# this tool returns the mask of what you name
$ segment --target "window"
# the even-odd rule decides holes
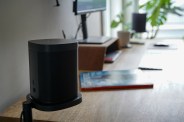
[[[129,12],[125,14],[127,15],[125,15],[128,22],[131,21],[132,13],[137,11],[138,9],[138,0],[107,0],[107,9],[104,13],[103,16],[103,34],[107,36],[116,37],[117,37],[117,31],[122,30],[122,29],[121,25],[116,28],[113,29],[111,28],[110,27],[111,22],[114,18],[115,20],[116,15],[120,13],[120,11],[121,13],[123,9],[122,7],[124,2],[128,2],[132,1],[132,5],[129,7],[128,11]]]
[[[167,22],[164,25],[160,26],[160,30],[157,36],[159,39],[159,37],[162,38],[183,38],[184,36],[184,16],[179,16],[171,14],[168,14],[167,18]],[[183,8],[184,10],[184,1],[182,0],[173,0],[174,4],[175,5]],[[149,0],[139,0],[139,5],[140,5],[148,1]],[[148,31],[152,29],[151,28],[148,24],[147,26],[147,29]],[[184,15],[184,11],[182,14]]]

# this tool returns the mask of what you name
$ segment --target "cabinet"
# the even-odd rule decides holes
[[[111,51],[119,50],[120,48],[119,44],[118,39],[114,38],[102,44],[79,44],[79,70],[85,71],[85,70],[89,71],[89,70],[93,71],[94,70],[103,70],[104,56],[105,58],[106,53],[113,52]]]

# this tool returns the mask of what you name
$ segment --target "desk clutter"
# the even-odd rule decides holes
[[[103,69],[97,69],[89,70],[92,72],[81,72],[80,77],[81,82],[89,82],[92,80],[97,82],[85,83],[89,86],[93,86],[98,83],[100,87],[105,84],[111,85],[97,89],[97,84],[94,89],[90,90],[87,87],[87,91],[81,91],[83,99],[82,103],[74,107],[58,111],[52,112],[44,112],[34,109],[33,110],[34,121],[37,122],[64,122],[62,121],[69,122],[88,122],[88,121],[92,122],[96,121],[105,122],[114,122],[129,121],[133,122],[137,120],[147,122],[166,122],[170,121],[175,122],[181,121],[182,122],[184,118],[183,114],[184,106],[183,107],[184,99],[184,81],[183,77],[184,67],[184,60],[183,56],[184,52],[184,47],[183,40],[174,40],[177,46],[177,50],[157,49],[159,48],[150,49],[144,46],[149,46],[150,43],[154,43],[148,41],[145,45],[133,45],[132,48],[126,49],[122,49],[122,52],[120,56],[115,62],[111,63],[105,63]],[[22,103],[26,98],[21,98],[10,106],[6,108],[4,112],[0,116],[0,122],[18,122],[22,108]],[[109,46],[116,40],[112,40],[105,43],[101,46],[91,45],[82,45],[82,49],[81,52],[86,52],[86,55],[82,56],[86,58],[89,64],[89,60],[94,61],[87,57],[90,50],[90,54],[98,54],[101,50],[101,63],[104,63],[104,58],[103,57],[107,48],[110,49],[115,46]],[[163,70],[155,71],[135,70],[139,65],[141,59],[146,60],[150,57],[151,58],[147,63],[157,66],[161,64]],[[149,88],[140,89],[136,89],[126,85],[130,84],[131,85],[136,83],[150,85]],[[113,88],[112,84],[119,86],[124,85],[130,89],[129,90],[121,88],[107,89],[108,87]],[[92,67],[96,66],[96,61]],[[125,79],[119,81],[117,79]],[[84,87],[83,83],[80,84]],[[126,70],[128,69],[134,69],[132,70]],[[119,82],[123,82],[120,85]],[[82,70],[85,71],[90,71],[88,70]],[[109,82],[114,82],[110,84]],[[116,43],[112,45],[116,45]]]
[[[140,61],[139,66],[138,64],[138,69],[124,70],[115,70],[99,71],[87,72],[83,72],[80,74],[81,90],[84,91],[91,91],[112,90],[117,90],[134,89],[138,89],[153,88],[153,78],[152,80],[148,78],[149,76],[142,71],[148,70],[157,71],[161,71],[167,67],[166,62],[170,64],[170,60],[172,63],[173,59],[172,60],[171,56],[176,54],[171,50],[176,49],[177,49],[177,45],[171,41],[162,41],[152,42],[147,45],[147,49],[148,49],[144,54]],[[121,55],[123,55],[122,50],[117,50],[106,54],[104,60],[105,63],[112,63]]]

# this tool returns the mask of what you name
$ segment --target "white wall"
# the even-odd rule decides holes
[[[55,7],[55,0],[1,0],[0,3],[0,112],[2,111],[9,105],[15,101],[21,96],[29,93],[29,77],[28,54],[28,48],[27,44],[28,40],[38,39],[45,38],[62,38],[61,30],[63,29],[65,31],[67,38],[74,37],[79,21],[74,15],[72,11],[72,6],[73,0],[60,0],[61,7]],[[91,24],[95,25],[99,25],[99,13],[95,14],[96,17],[89,17],[93,19],[95,20],[90,20]],[[96,27],[96,29],[92,29],[91,30],[89,26],[89,35],[99,35],[100,31],[100,27]]]

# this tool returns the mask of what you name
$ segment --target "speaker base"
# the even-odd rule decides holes
[[[72,100],[65,103],[59,104],[40,104],[34,101],[30,94],[28,94],[27,97],[27,101],[31,101],[31,106],[36,109],[43,111],[55,111],[63,109],[74,106],[82,102],[82,95],[80,94],[79,93],[78,97]]]

